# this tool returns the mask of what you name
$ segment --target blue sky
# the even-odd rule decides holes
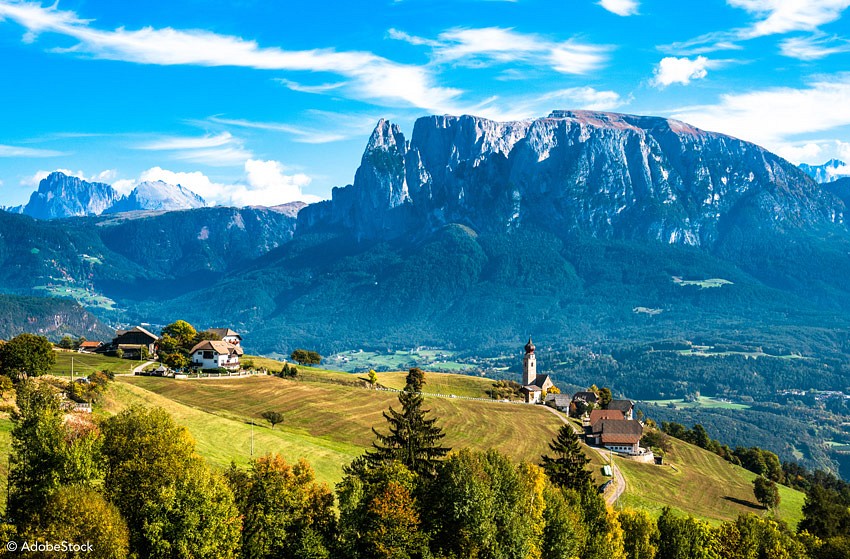
[[[591,109],[669,116],[758,143],[795,162],[821,163],[832,157],[850,159],[850,0],[581,0],[555,1],[419,0],[338,2],[246,0],[152,0],[137,3],[76,0],[51,4],[0,0],[0,205],[23,204],[46,172],[61,169],[85,178],[106,181],[127,192],[139,180],[162,179],[187,185],[213,203],[246,205],[326,198],[332,187],[351,182],[370,131],[379,118],[390,118],[409,135],[414,119],[431,113],[474,114],[501,120],[544,116],[552,109]]]

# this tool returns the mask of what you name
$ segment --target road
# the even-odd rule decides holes
[[[123,374],[128,376],[133,375],[139,374],[143,371],[145,367],[154,363],[156,362],[151,360],[152,361],[147,361],[144,363],[134,368],[132,373],[130,374]]]
[[[625,490],[626,486],[625,480],[618,466],[611,460],[613,479],[612,488],[605,491],[605,499],[606,503],[613,506]],[[560,412],[548,406],[543,406],[548,410],[554,414],[564,423],[568,425],[578,434],[581,434],[577,427],[573,424]],[[597,453],[604,461],[609,457],[601,450],[588,445],[584,445],[592,451]]]

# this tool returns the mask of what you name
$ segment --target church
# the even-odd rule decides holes
[[[523,360],[523,369],[522,386],[520,390],[525,399],[526,403],[541,403],[543,400],[543,392],[551,389],[554,385],[549,375],[542,375],[538,376],[535,349],[534,345],[530,337],[528,342],[525,346],[525,354]]]

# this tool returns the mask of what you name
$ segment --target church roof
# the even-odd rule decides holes
[[[528,341],[524,348],[526,353],[532,353],[535,351],[535,347],[532,341],[531,336]]]
[[[535,379],[533,384],[538,387],[543,388],[548,380],[551,384],[550,375],[538,375]]]

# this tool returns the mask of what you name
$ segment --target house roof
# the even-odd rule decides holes
[[[593,392],[587,391],[582,391],[574,394],[572,400],[582,400],[586,402],[593,403],[597,403],[598,399],[597,395]]]
[[[234,354],[240,356],[244,354],[244,352],[241,347],[223,341],[209,340],[204,340],[195,345],[189,352],[191,354],[201,350],[210,350],[222,355],[232,355]]]
[[[551,386],[552,382],[549,375],[538,375],[535,379],[533,384],[538,387],[542,389],[548,381]]]
[[[215,334],[222,338],[227,337],[233,336],[238,337],[241,341],[241,335],[229,328],[211,328],[206,330]]]
[[[606,409],[611,410],[619,410],[625,413],[631,410],[634,406],[632,400],[611,400],[607,405]]]
[[[601,431],[597,429],[602,420],[625,420],[625,416],[623,412],[619,410],[602,410],[598,409],[596,410],[592,410],[589,417],[589,421],[592,427],[592,432],[597,433]]]
[[[85,341],[80,344],[81,349],[82,348],[94,348],[99,347],[103,343],[99,341]]]
[[[604,419],[600,421],[601,425],[601,440],[602,444],[635,444],[639,442],[642,435],[643,428],[639,421],[626,420]]]
[[[145,329],[140,326],[136,326],[128,330],[116,330],[116,338],[120,337],[131,332],[136,332],[144,334],[148,337],[153,341],[159,340],[159,337]]]
[[[542,392],[541,388],[537,386],[532,384],[533,385],[528,385],[522,386],[520,390],[522,391],[533,392]]]
[[[568,407],[571,400],[571,398],[568,394],[553,394],[551,399],[557,407]]]

